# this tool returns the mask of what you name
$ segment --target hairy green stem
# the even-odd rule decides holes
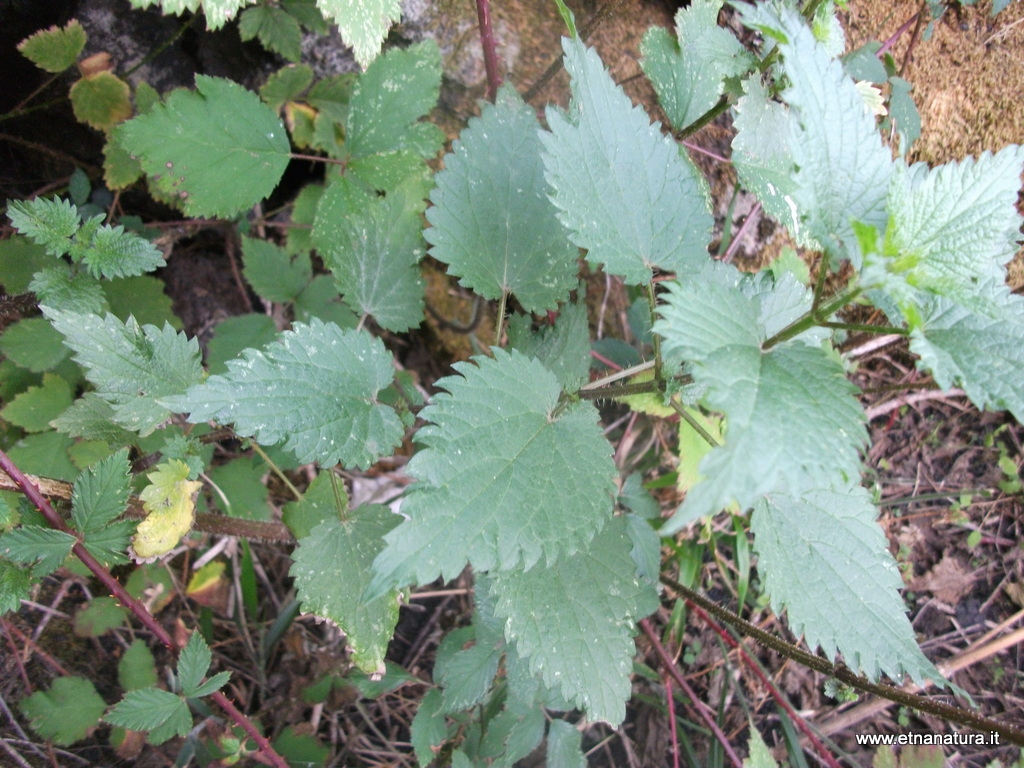
[[[496,328],[495,332],[494,345],[500,347],[504,326],[505,315],[508,296],[508,291],[503,290],[499,301],[496,320],[495,322]]]
[[[833,677],[850,686],[922,712],[984,732],[994,731],[1011,743],[1024,747],[1024,729],[945,704],[923,696],[909,693],[890,685],[875,683],[864,677],[856,675],[843,665],[835,665],[825,659],[805,651],[786,641],[763,630],[667,576],[662,575],[660,581],[679,596],[699,606],[719,620],[774,651],[814,671]]]
[[[717,440],[688,412],[684,406],[673,397],[670,401],[670,405],[684,421],[706,441],[711,447],[716,448],[720,446]]]
[[[907,329],[903,329],[890,326],[878,326],[867,324],[832,322],[822,322],[817,325],[825,328],[879,334],[894,334],[904,336],[909,336],[911,332]]]
[[[797,336],[809,329],[816,326],[820,326],[837,311],[850,303],[860,295],[863,289],[856,287],[841,294],[821,308],[813,308],[796,320],[765,341],[762,345],[762,350],[766,351],[779,344]]]
[[[257,455],[267,464],[270,469],[283,483],[297,500],[301,501],[303,497],[302,494],[284,473],[261,447],[255,441],[250,441],[250,446]]]
[[[652,332],[654,359],[654,380],[656,383],[659,391],[663,391],[664,387],[662,376],[661,340],[659,335]],[[649,306],[650,318],[652,328],[657,320],[657,300],[653,281],[648,281],[645,287]]]

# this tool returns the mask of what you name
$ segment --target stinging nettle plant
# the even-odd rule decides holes
[[[52,530],[30,516],[0,539],[0,604],[11,610],[80,543],[105,566],[166,554],[192,526],[197,478],[209,461],[189,425],[216,424],[322,471],[288,521],[298,542],[291,571],[302,607],[341,626],[360,670],[379,675],[407,588],[474,571],[473,624],[449,633],[438,650],[434,681],[413,722],[412,743],[423,766],[442,753],[453,764],[512,764],[547,739],[552,765],[582,762],[579,734],[567,720],[545,718],[544,709],[620,724],[626,715],[638,622],[659,607],[660,544],[696,521],[729,510],[749,511],[759,571],[772,606],[807,643],[868,677],[944,681],[918,647],[899,592],[903,584],[861,477],[867,422],[838,346],[842,310],[863,303],[881,309],[890,324],[869,330],[906,335],[919,364],[942,388],[961,387],[976,405],[1024,416],[1024,302],[1004,285],[1004,267],[1018,247],[1021,220],[1015,207],[1024,155],[1019,146],[930,169],[901,159],[913,137],[912,119],[896,120],[894,149],[884,141],[866,89],[847,70],[877,72],[863,57],[840,60],[841,33],[829,3],[807,20],[789,3],[733,4],[743,24],[765,40],[754,54],[717,23],[721,1],[696,0],[676,16],[676,35],[654,28],[644,37],[642,62],[674,131],[685,132],[731,98],[736,133],[732,158],[742,186],[805,247],[819,254],[818,279],[809,287],[786,269],[747,274],[708,256],[712,225],[706,182],[681,145],[629,99],[572,26],[562,45],[572,91],[568,109],[547,108],[545,124],[508,84],[464,128],[435,175],[429,168],[445,137],[423,118],[438,101],[440,53],[430,41],[382,54],[355,46],[367,68],[357,79],[319,81],[302,64],[283,68],[256,94],[228,80],[197,75],[195,89],[135,97],[141,114],[110,129],[106,153],[108,186],[127,187],[144,171],[154,195],[178,204],[188,216],[236,220],[275,190],[297,147],[325,155],[327,179],[300,192],[292,220],[312,227],[292,230],[283,245],[246,235],[242,240],[245,279],[264,300],[293,306],[295,322],[261,346],[237,347],[215,374],[204,371],[199,343],[172,328],[111,314],[110,285],[161,267],[164,258],[147,238],[59,200],[11,201],[9,219],[49,260],[29,286],[88,383],[84,394],[53,417],[58,434],[106,442],[112,449],[76,481],[70,530]],[[417,264],[427,252],[480,299],[497,302],[494,345],[441,379],[425,405],[376,330],[400,334],[423,322],[424,286]],[[620,477],[594,401],[643,393],[680,416],[681,461],[694,469],[682,505],[665,519],[635,476]],[[645,293],[650,360],[590,382],[591,337],[579,275],[581,251],[587,262]],[[377,504],[350,509],[332,468],[365,469],[394,453],[410,433],[416,445],[400,516]],[[180,695],[130,693],[106,721],[165,735],[189,731]],[[151,517],[139,527],[120,518],[131,492],[127,446],[162,456],[139,496]],[[210,660],[194,649],[179,662],[189,669],[184,698],[206,695],[222,677],[201,683]],[[131,702],[168,695],[166,720],[145,720]],[[828,277],[845,263],[853,275],[830,294]],[[240,333],[267,337],[264,321],[251,316]],[[535,331],[531,315],[558,312],[551,326]],[[59,351],[31,370],[53,372],[63,361]],[[332,276],[313,275],[313,249]]]

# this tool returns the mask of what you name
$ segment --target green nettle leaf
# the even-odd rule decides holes
[[[552,199],[575,245],[588,249],[587,260],[605,265],[606,271],[622,276],[630,284],[647,283],[654,267],[677,272],[693,271],[706,259],[712,221],[708,208],[706,185],[695,166],[671,138],[661,134],[659,124],[652,125],[643,110],[635,107],[611,78],[595,51],[578,40],[563,39],[566,68],[571,77],[572,99],[568,115],[550,107],[546,115],[552,133],[541,133],[546,178],[553,190]]]
[[[979,408],[1009,409],[1018,421],[1024,422],[1024,379],[1021,375],[1024,358],[1024,298],[1011,293],[1008,287],[999,279],[979,286],[979,295],[988,297],[989,307],[974,311],[941,297],[934,297],[923,306],[920,326],[913,331],[911,338],[911,351],[920,356],[920,366],[931,371],[937,382],[944,390],[959,385]]]
[[[59,261],[55,266],[47,268],[36,273],[29,286],[29,290],[36,294],[39,303],[59,309],[90,314],[98,314],[106,310],[106,299],[101,285],[97,279],[85,271],[75,270],[72,266]]]
[[[304,64],[290,64],[274,72],[260,88],[259,93],[262,99],[275,111],[279,111],[286,103],[298,97],[312,84],[314,76],[312,68]]]
[[[193,724],[191,713],[186,702],[182,697],[158,688],[144,688],[129,691],[122,700],[109,711],[104,718],[105,722],[133,730],[149,732],[148,740],[151,744],[159,745],[176,735],[182,737],[188,734]]]
[[[346,134],[346,145],[351,156],[360,157],[403,149],[411,149],[425,157],[432,157],[442,145],[443,135],[437,126],[417,122],[436,105],[440,93],[441,70],[440,52],[435,42],[428,40],[402,49],[392,48],[372,63],[357,81],[350,100]]]
[[[114,130],[118,140],[133,155],[138,156],[146,173],[155,179],[157,190],[180,199],[188,216],[232,216],[266,198],[278,183],[289,161],[290,151],[287,131],[275,113],[253,93],[230,80],[196,75],[196,91],[175,90],[148,114],[134,118]]]
[[[10,200],[8,204],[8,216],[17,230],[45,248],[47,253],[53,256],[61,256],[69,252],[71,245],[70,239],[79,231],[81,219],[76,206],[67,200],[56,198],[50,199],[36,198],[29,201]]]
[[[76,119],[98,130],[106,132],[133,115],[134,111],[131,101],[130,86],[110,71],[102,71],[79,79],[70,89],[70,98]]]
[[[207,346],[206,360],[209,374],[221,374],[227,372],[227,361],[240,356],[246,348],[263,346],[276,340],[279,331],[273,319],[266,314],[250,313],[226,318],[215,326],[212,336]]]
[[[242,41],[248,41],[257,38],[265,48],[279,54],[289,61],[298,62],[301,57],[302,30],[297,20],[282,9],[272,6],[253,6],[242,12],[239,17],[238,28]]]
[[[810,648],[820,647],[830,659],[841,652],[847,665],[875,679],[884,673],[898,680],[906,672],[919,682],[926,678],[942,683],[943,677],[920,651],[899,593],[903,583],[895,562],[888,550],[888,540],[876,521],[877,512],[867,491],[857,485],[830,490],[808,491],[799,499],[786,494],[771,494],[756,504],[751,522],[759,566],[775,612],[787,611],[789,623],[795,634],[803,634]]]
[[[372,576],[371,564],[384,545],[384,536],[402,520],[386,507],[379,505],[363,505],[340,520],[337,515],[315,527],[308,537],[302,538],[294,554],[290,574],[294,579],[304,611],[331,620],[345,633],[356,667],[368,674],[381,674],[385,671],[384,657],[398,619],[399,600],[397,590],[392,590],[368,602],[360,599]]]
[[[180,394],[202,378],[201,355],[196,339],[189,340],[167,324],[161,329],[151,325],[140,326],[132,317],[125,324],[111,314],[104,317],[60,311],[43,306],[44,314],[65,338],[65,344],[76,353],[75,360],[86,369],[88,379],[96,387],[96,393],[113,407],[115,421],[120,425],[143,436],[151,432],[170,415],[170,411],[158,403],[158,399]]]
[[[782,57],[782,70],[790,85],[781,94],[788,107],[788,132],[782,127],[782,112],[776,107],[739,106],[754,112],[738,126],[734,157],[742,183],[766,202],[766,210],[790,228],[802,243],[815,238],[829,253],[843,258],[850,255],[844,248],[854,242],[851,220],[884,229],[887,216],[884,204],[893,166],[890,151],[882,142],[873,117],[855,85],[838,60],[833,61],[797,12],[783,8],[779,17],[773,5],[744,6],[742,14],[745,25],[764,30],[776,37]],[[786,159],[790,180],[779,185],[775,176]],[[747,98],[754,100],[765,97],[754,83],[748,83]],[[780,141],[789,151],[765,149],[773,141]],[[767,136],[746,136],[746,131],[758,132],[767,131]],[[762,125],[763,114],[771,118]],[[767,175],[760,170],[767,165]]]
[[[11,423],[24,429],[29,432],[38,432],[48,429],[50,421],[58,416],[72,404],[72,391],[70,385],[60,376],[48,373],[44,375],[42,385],[30,388],[17,395],[0,410],[0,417]]]
[[[86,32],[78,20],[73,20],[63,27],[53,26],[35,33],[19,43],[17,47],[20,53],[38,67],[50,73],[60,73],[74,64],[87,42]]]
[[[762,352],[761,343],[811,306],[809,293],[788,276],[776,284],[770,278],[742,279],[736,269],[718,264],[706,269],[701,279],[685,285],[669,283],[666,303],[653,330],[663,336],[665,353],[679,353],[690,362],[694,381],[708,388],[703,401],[726,416],[725,445],[711,451],[699,464],[703,478],[688,493],[676,516],[662,528],[662,535],[672,533],[699,516],[715,514],[734,500],[745,509],[766,493],[781,492],[799,495],[803,490],[843,483],[860,475],[858,449],[867,441],[863,412],[853,395],[857,389],[847,380],[842,366],[819,345],[820,332],[806,334]]]
[[[81,259],[94,277],[117,278],[141,275],[166,265],[162,252],[149,241],[132,232],[126,232],[122,226],[114,226],[105,225],[99,228],[87,243],[75,243],[76,247],[72,251],[72,257],[81,252]]]
[[[30,201],[10,201],[8,214],[17,229],[45,248],[48,253],[55,256],[70,254],[72,261],[85,263],[94,278],[104,277],[111,278],[139,275],[159,268],[165,264],[161,251],[147,240],[118,226],[101,225],[103,215],[99,214],[82,223],[77,207],[69,202],[56,198],[49,200],[37,198]],[[45,281],[41,287],[49,287]]]
[[[509,321],[508,332],[510,346],[518,350],[528,357],[535,357],[549,370],[554,373],[560,384],[567,390],[578,387],[587,380],[590,366],[590,335],[584,291],[581,283],[577,303],[563,305],[553,326],[543,326],[536,331],[531,330],[532,318],[527,315],[516,315]]]
[[[353,48],[356,59],[362,67],[371,66],[380,51],[383,42],[391,25],[400,19],[401,11],[399,0],[318,0],[317,5],[324,17],[332,20],[337,24],[343,40]]]
[[[921,163],[907,168],[899,163],[889,190],[889,209],[891,217],[887,234],[887,250],[895,250],[897,262],[892,268],[905,267],[907,281],[917,287],[954,297],[958,294],[976,292],[975,283],[986,278],[1004,279],[1003,267],[1016,253],[1022,218],[1016,208],[1024,155],[1024,146],[1010,145],[994,155],[986,151],[977,160],[970,158],[929,169]]]
[[[635,621],[656,610],[658,603],[655,588],[641,584],[630,551],[632,546],[621,518],[613,518],[584,550],[563,556],[551,565],[538,564],[528,571],[507,571],[478,577],[477,588],[485,590],[494,601],[494,615],[504,622],[506,639],[548,688],[557,689],[566,700],[586,711],[590,718],[618,725],[625,717],[625,703],[631,692],[630,674],[634,652]]]
[[[243,275],[257,293],[267,301],[285,303],[294,301],[312,280],[312,266],[308,255],[291,256],[283,249],[269,241],[247,237],[242,237],[243,263]]]
[[[741,76],[752,64],[753,60],[736,37],[716,23],[724,0],[694,0],[688,8],[681,8],[675,16],[676,38],[663,28],[650,28],[641,42],[641,67],[654,86],[660,103],[673,127],[681,129],[694,122],[716,104],[723,91],[725,78]]]
[[[455,712],[468,709],[484,699],[498,670],[505,645],[500,632],[480,623],[470,626],[455,630],[446,635],[438,647],[433,674],[434,680],[443,687],[443,708],[445,712]]]
[[[401,185],[382,198],[365,194],[343,179],[330,187],[321,200],[314,231],[314,241],[326,265],[334,275],[337,288],[349,305],[367,315],[371,315],[380,326],[391,331],[402,332],[419,325],[423,318],[423,284],[417,266],[424,253],[421,218],[425,204],[414,183]]]
[[[392,451],[400,443],[404,430],[395,410],[376,401],[378,393],[390,384],[394,375],[391,356],[381,342],[364,331],[345,330],[313,318],[308,325],[299,323],[263,350],[246,349],[241,359],[228,361],[228,374],[210,376],[205,383],[191,387],[183,396],[164,399],[166,406],[189,413],[192,424],[211,419],[234,424],[240,435],[253,436],[265,444],[282,443],[301,462],[317,461],[328,466],[340,462],[353,467],[366,467]]]
[[[454,366],[460,375],[443,378],[435,384],[442,390],[419,415],[430,423],[416,434],[424,448],[409,461],[408,472],[420,482],[403,502],[402,513],[409,518],[386,536],[388,545],[373,564],[376,574],[369,593],[412,582],[426,584],[440,576],[451,580],[470,562],[477,570],[531,568],[540,561],[549,564],[584,547],[610,519],[615,491],[611,449],[600,428],[596,409],[588,402],[559,405],[561,388],[555,376],[538,362],[517,352],[495,349],[493,359],[479,356]]]
[[[543,312],[566,300],[569,292],[576,284],[578,248],[569,243],[548,197],[541,158],[542,147],[534,109],[524,103],[514,88],[507,84],[499,90],[495,105],[485,104],[480,118],[471,119],[444,160],[444,169],[438,173],[427,216],[431,226],[423,235],[432,244],[431,255],[449,265],[449,273],[458,276],[461,284],[490,300],[512,292],[528,312]]]
[[[80,437],[89,440],[102,440],[112,445],[131,443],[135,440],[132,434],[114,422],[114,410],[109,402],[93,392],[88,392],[76,401],[50,424],[58,431],[73,437]]]
[[[22,711],[29,720],[32,727],[39,735],[61,746],[67,746],[86,737],[91,729],[98,725],[106,706],[92,682],[86,679],[68,676],[55,679],[48,691],[38,691],[20,702]]]

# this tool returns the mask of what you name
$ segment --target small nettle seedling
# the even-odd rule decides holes
[[[412,746],[424,766],[447,743],[453,762],[512,764],[548,738],[548,759],[581,763],[580,735],[559,718],[547,725],[543,708],[619,725],[627,714],[637,623],[658,608],[661,542],[726,509],[748,510],[761,585],[797,635],[866,676],[946,682],[918,647],[900,595],[902,580],[861,477],[867,421],[836,344],[842,310],[859,301],[879,308],[889,324],[873,330],[907,336],[920,368],[944,388],[961,387],[976,405],[1024,415],[1024,302],[1004,284],[1004,268],[1021,238],[1016,204],[1024,153],[1018,146],[933,168],[900,159],[915,135],[906,102],[891,103],[900,157],[883,141],[875,112],[849,71],[891,79],[860,57],[841,62],[841,30],[828,3],[810,25],[787,3],[736,4],[740,21],[769,42],[752,53],[716,23],[722,2],[698,0],[676,16],[676,34],[652,29],[643,40],[643,64],[674,131],[686,131],[729,102],[736,130],[732,158],[742,186],[821,260],[814,287],[784,267],[749,275],[707,256],[712,227],[706,182],[681,146],[617,87],[595,51],[574,35],[561,43],[572,92],[568,109],[547,108],[545,128],[512,86],[505,86],[463,130],[435,175],[427,164],[443,146],[440,130],[422,119],[437,101],[441,75],[439,49],[430,41],[378,56],[357,79],[320,87],[302,67],[281,70],[258,95],[223,79],[198,76],[195,91],[176,91],[110,132],[107,157],[128,156],[190,216],[235,217],[271,194],[292,158],[290,141],[324,152],[329,161],[325,183],[305,188],[294,206],[295,229],[284,246],[251,237],[243,239],[244,276],[265,302],[291,305],[296,320],[277,335],[254,315],[214,340],[230,350],[212,376],[202,370],[199,345],[175,329],[108,312],[104,284],[158,268],[163,259],[144,237],[88,219],[59,199],[10,204],[11,223],[56,261],[32,278],[46,319],[72,353],[89,389],[54,420],[62,436],[102,438],[118,449],[78,477],[69,532],[22,524],[0,538],[0,605],[13,607],[38,577],[59,567],[78,540],[109,565],[124,561],[134,524],[116,520],[128,503],[127,449],[166,431],[162,459],[140,497],[150,515],[130,540],[137,558],[158,557],[174,548],[192,523],[194,493],[210,459],[175,423],[215,423],[323,472],[285,517],[298,541],[290,571],[304,610],[334,621],[346,633],[354,664],[371,678],[388,674],[385,658],[405,590],[473,569],[476,607],[471,625],[449,634],[438,650],[433,683],[412,724]],[[480,299],[497,301],[495,344],[442,377],[425,405],[401,375],[384,333],[400,334],[424,321],[424,288],[417,264],[427,252]],[[594,403],[611,397],[651,416],[678,415],[682,505],[664,518],[636,476],[621,477]],[[579,277],[580,250],[587,262],[639,291],[651,360],[589,383],[591,339]],[[162,739],[188,731],[187,699],[213,691],[191,642],[179,661],[180,693],[150,688],[129,694],[105,719]],[[400,516],[372,503],[350,509],[332,468],[364,469],[393,454],[410,433],[416,446]],[[505,315],[511,298],[527,313],[558,312],[553,325],[534,331],[529,314]],[[259,18],[243,15],[243,29],[285,54],[288,41],[266,41]],[[845,262],[853,275],[830,296],[826,276]],[[237,8],[207,2],[207,16],[223,21]],[[355,51],[367,63],[375,50],[368,32]],[[268,338],[256,348],[238,340],[252,330]],[[313,275],[313,248],[331,275]],[[910,98],[892,82],[894,100]]]

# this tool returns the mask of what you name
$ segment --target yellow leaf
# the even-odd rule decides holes
[[[179,460],[171,460],[160,465],[147,476],[150,483],[139,496],[149,516],[138,525],[132,546],[135,557],[140,560],[151,559],[170,551],[192,527],[195,509],[195,495],[201,486],[201,482],[188,480],[189,469],[185,463]]]

